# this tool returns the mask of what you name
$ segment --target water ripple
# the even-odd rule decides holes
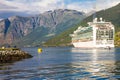
[[[28,50],[34,57],[30,59],[19,62],[14,64],[0,65],[0,80],[119,80],[120,78],[120,58],[119,49],[115,50],[82,50],[74,48],[72,49],[68,48],[64,48],[60,49],[58,48],[56,49],[52,48],[45,49],[42,54],[38,54],[36,53],[37,48],[29,49]]]
[[[105,80],[112,79],[112,80],[116,79],[120,79],[120,68],[113,65],[114,64],[115,64],[114,62],[106,61],[99,61],[95,63],[87,62],[81,62],[59,65],[52,65],[41,67],[36,68],[38,69],[34,68],[31,68],[19,70],[6,70],[2,72],[0,72],[1,80],[5,80],[9,79],[14,80],[80,80],[78,79],[83,80]],[[3,75],[5,76],[2,76]]]

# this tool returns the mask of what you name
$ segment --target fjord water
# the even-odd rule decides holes
[[[34,58],[26,59],[13,63],[5,64],[1,64],[0,67],[0,80],[119,80],[120,78],[120,50],[119,48],[109,49],[111,50],[105,49],[83,49],[67,47],[49,47],[47,48],[43,48],[43,52],[42,53],[38,53],[37,50],[39,48],[25,48],[21,49],[34,56],[32,57]]]

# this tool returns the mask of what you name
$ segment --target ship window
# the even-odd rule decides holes
[[[109,33],[110,32],[106,31],[106,35],[109,35]]]
[[[109,33],[109,39],[113,39],[113,30],[110,30]]]
[[[104,35],[104,31],[100,31],[100,35]]]
[[[97,40],[101,40],[101,33],[103,36],[103,32],[99,30],[97,30],[96,34],[96,38]]]

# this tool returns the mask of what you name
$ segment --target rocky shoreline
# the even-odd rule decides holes
[[[14,48],[6,48],[4,49],[0,49],[0,63],[8,63],[17,61],[28,58],[29,58],[33,57],[29,54],[28,53],[16,48],[12,49]]]

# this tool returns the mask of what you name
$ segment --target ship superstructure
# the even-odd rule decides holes
[[[72,43],[74,46],[75,47],[80,47],[85,48],[83,47],[88,48],[97,48],[104,47],[102,48],[110,47],[114,47],[114,35],[115,31],[114,26],[111,22],[106,22],[102,20],[104,19],[100,18],[99,21],[96,17],[93,21],[94,22],[88,22],[88,27],[81,27],[83,26],[78,27],[78,29],[73,32],[74,33],[69,35],[72,37]]]

